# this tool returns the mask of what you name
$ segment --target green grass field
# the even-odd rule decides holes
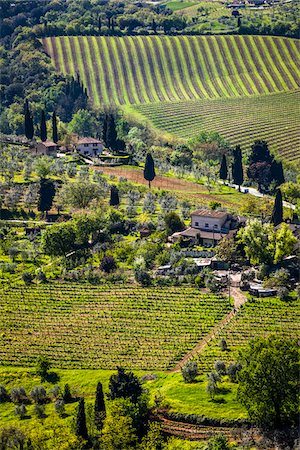
[[[240,97],[293,90],[299,88],[299,48],[295,39],[257,36],[175,36],[100,37],[88,36],[66,37],[51,37],[43,39],[45,49],[52,59],[56,69],[64,73],[79,74],[88,90],[88,94],[96,106],[113,103],[117,105],[186,100]]]
[[[162,370],[170,368],[208,332],[226,313],[230,307],[226,299],[221,295],[207,294],[191,287],[145,288],[128,285],[123,287],[115,286],[94,286],[87,284],[65,283],[50,283],[45,285],[33,286],[15,286],[6,289],[0,293],[0,308],[1,312],[0,331],[0,359],[2,364],[11,365],[32,365],[39,354],[46,354],[56,367],[69,368],[99,368],[114,369],[118,365],[137,369]]]
[[[286,159],[291,161],[299,159],[300,151],[300,141],[299,137],[300,119],[299,110],[300,90],[293,92],[240,98],[220,99],[212,101],[206,100],[166,103],[159,103],[136,105],[134,109],[157,128],[181,138],[190,138],[203,131],[216,131],[226,138],[233,145],[239,144],[247,151],[256,139],[265,139],[269,144],[270,148]]]

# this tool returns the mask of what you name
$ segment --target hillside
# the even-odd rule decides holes
[[[65,37],[51,37],[43,39],[44,46],[59,71],[72,74],[79,73],[95,106],[112,103],[116,105],[202,99],[240,97],[273,93],[297,89],[300,85],[298,76],[300,68],[299,48],[295,39],[255,36],[175,36],[99,37],[91,36]]]
[[[287,160],[294,161],[299,160],[300,152],[300,143],[299,136],[300,120],[299,111],[300,91],[282,93],[251,97],[209,100],[201,100],[169,103],[165,102],[139,105],[134,106],[134,109],[157,128],[181,138],[189,138],[203,131],[216,131],[226,138],[233,145],[241,145],[243,149],[249,150],[255,139],[265,139],[273,151],[277,152]]]

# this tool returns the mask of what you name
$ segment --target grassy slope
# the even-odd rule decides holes
[[[160,101],[192,100],[202,98],[238,97],[256,94],[266,94],[296,89],[298,85],[297,76],[299,72],[299,49],[295,40],[275,37],[251,36],[175,36],[99,37],[79,36],[81,37],[59,37],[42,39],[46,50],[53,59],[56,68],[65,73],[79,73],[87,88],[90,96],[97,106],[108,101],[114,104],[131,104]]]
[[[196,135],[202,131],[217,131],[232,144],[239,144],[245,149],[249,149],[255,139],[266,139],[273,150],[288,159],[293,160],[299,159],[300,152],[299,129],[300,125],[299,110],[300,91],[286,93],[274,94],[273,95],[226,99],[221,99],[212,101],[206,100],[200,100],[191,102],[182,102],[136,105],[133,109],[139,113],[157,128],[181,138],[189,138]]]

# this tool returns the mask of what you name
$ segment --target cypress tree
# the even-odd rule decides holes
[[[151,154],[149,152],[146,157],[144,169],[144,177],[149,183],[149,188],[151,188],[151,181],[153,181],[156,175],[155,172],[154,162]]]
[[[276,226],[283,222],[283,209],[282,194],[280,189],[278,189],[276,193],[273,210],[271,218],[271,222]]]
[[[29,104],[27,99],[26,99],[24,107],[24,121],[25,135],[27,138],[28,139],[32,139],[34,134],[33,122],[33,118],[29,108]]]
[[[106,143],[107,135],[107,124],[108,116],[109,115],[105,114],[103,122],[102,137],[104,142],[107,148],[107,141]]]
[[[106,140],[106,143],[107,147],[112,149],[113,150],[117,150],[117,135],[114,117],[113,116],[112,114],[109,114],[107,118]]]
[[[103,425],[103,420],[105,419],[106,415],[106,410],[104,398],[103,390],[101,382],[98,382],[96,390],[96,395],[94,408],[95,418],[95,424],[98,430],[102,429]]]
[[[40,132],[40,137],[43,142],[47,140],[47,134],[46,121],[45,114],[44,110],[42,110],[41,115]]]
[[[244,179],[243,170],[242,158],[242,154],[240,146],[238,145],[233,152],[233,156],[234,158],[232,168],[232,174],[233,182],[239,186],[239,190],[240,192],[240,187],[243,183]]]
[[[52,115],[52,134],[53,142],[56,143],[58,142],[58,138],[57,121],[56,112],[54,111]]]
[[[55,194],[55,187],[53,181],[43,178],[40,181],[39,197],[38,204],[38,210],[43,212],[47,212],[51,209],[53,202],[53,201]]]
[[[228,175],[227,162],[225,154],[223,154],[221,163],[220,168],[219,175],[220,179],[225,180],[226,180]]]
[[[81,437],[86,440],[88,439],[88,435],[86,423],[85,407],[84,400],[82,397],[79,402],[76,420],[76,427],[75,432],[77,436]]]
[[[111,186],[110,193],[110,205],[113,206],[118,206],[120,202],[119,195],[119,191],[117,187],[115,186]]]
[[[276,186],[279,186],[285,182],[284,174],[283,169],[282,162],[277,162],[275,159],[272,163],[271,168],[272,177],[276,184]]]

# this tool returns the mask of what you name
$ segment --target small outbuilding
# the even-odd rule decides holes
[[[43,142],[39,142],[35,144],[35,153],[39,155],[43,155],[56,156],[58,151],[59,151],[59,145],[49,140],[47,140]]]

